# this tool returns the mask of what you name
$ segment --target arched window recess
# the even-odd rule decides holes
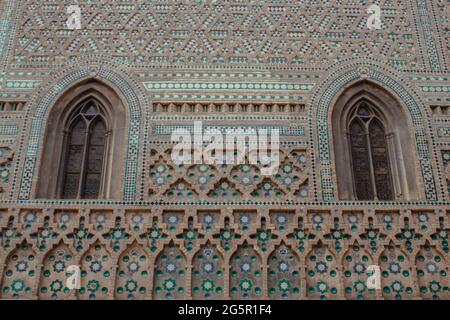
[[[414,135],[410,129],[408,110],[393,96],[386,89],[368,81],[362,81],[346,88],[337,98],[331,111],[334,160],[338,189],[339,200],[383,201],[404,200],[416,200],[424,195],[418,191],[418,180],[421,178],[417,169],[417,149],[415,144]]]
[[[62,156],[62,173],[60,181],[59,194],[60,198],[71,199],[94,199],[102,197],[105,186],[106,159],[108,146],[108,138],[111,132],[108,128],[108,122],[106,118],[104,109],[98,101],[92,98],[88,98],[77,107],[67,120],[64,130],[64,140]]]

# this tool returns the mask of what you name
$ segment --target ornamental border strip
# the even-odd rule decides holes
[[[13,36],[8,33],[10,30],[11,21],[10,21],[15,5],[13,0],[5,0],[3,5],[4,11],[3,9],[3,14],[0,18],[0,65],[1,63],[0,72],[0,88],[2,88],[4,79],[3,76],[8,66],[7,60],[9,55],[10,48],[9,44],[10,42],[8,37]],[[10,33],[14,34],[14,30]],[[6,44],[9,47],[5,48]]]
[[[192,91],[207,91],[211,90],[218,91],[226,91],[230,90],[235,91],[265,91],[303,91],[307,92],[314,88],[314,84],[308,83],[309,84],[300,83],[278,82],[248,82],[236,81],[232,82],[218,81],[189,81],[182,80],[178,81],[145,81],[143,84],[147,91],[171,90]]]
[[[304,100],[304,96],[284,95],[252,95],[244,94],[240,95],[228,94],[186,94],[182,93],[176,94],[169,94],[163,93],[161,94],[151,94],[150,96],[152,100],[157,100],[161,102],[169,102],[178,101],[187,102],[191,101],[191,102],[200,100],[217,101],[225,102],[226,101],[250,101],[254,102],[263,101],[271,101],[276,100],[280,103],[290,103],[294,101],[300,101]]]
[[[427,2],[431,2],[433,1],[415,0],[417,11],[418,19],[414,19],[416,27],[417,33],[421,33],[425,42],[426,46],[426,50],[428,58],[429,68],[432,70],[438,71],[442,69],[442,63],[441,58],[438,53],[438,49],[436,44],[434,40],[434,26],[431,21],[427,8]],[[419,28],[419,24],[416,22],[419,22],[421,28]],[[414,9],[413,12],[417,12]]]
[[[256,204],[283,210],[301,207],[312,210],[335,209],[342,207],[352,207],[353,209],[364,208],[371,210],[392,210],[399,211],[407,207],[420,210],[428,210],[440,206],[444,206],[450,208],[450,200],[445,200],[431,201],[427,200],[409,201],[390,201],[386,202],[343,200],[330,202],[309,200],[311,201],[250,201],[252,200],[244,201],[231,202],[219,201],[206,201],[199,200],[188,202],[152,201],[142,200],[134,200],[130,201],[124,200],[109,200],[105,199],[101,200],[73,200],[55,199],[51,200],[43,199],[32,199],[28,200],[0,200],[0,209],[4,206],[15,210],[17,206],[30,206],[30,208],[36,208],[39,206],[50,206],[55,207],[62,206],[65,208],[83,208],[88,207],[91,209],[98,207],[108,207],[112,205],[129,209],[144,209],[153,206],[166,210],[180,210],[180,206],[195,206],[198,210],[206,209],[210,209],[211,206],[225,208],[253,208]]]

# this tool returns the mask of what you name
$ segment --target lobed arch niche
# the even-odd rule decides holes
[[[367,81],[361,81],[346,88],[336,101],[331,113],[335,165],[339,199],[344,200],[386,201],[403,200],[416,200],[420,197],[417,184],[419,169],[416,154],[416,146],[414,137],[408,121],[408,115],[398,100],[386,90],[377,84]]]
[[[126,153],[126,123],[127,115],[125,106],[118,94],[110,87],[101,81],[90,79],[82,82],[68,89],[55,103],[48,114],[45,130],[45,136],[39,170],[38,185],[36,193],[36,198],[57,199],[121,199]]]

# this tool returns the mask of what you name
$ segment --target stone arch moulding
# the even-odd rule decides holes
[[[333,70],[332,76],[321,84],[317,90],[311,102],[309,110],[310,120],[310,138],[316,153],[315,158],[316,164],[313,172],[316,183],[315,190],[316,198],[328,202],[339,201],[334,163],[333,140],[330,136],[332,131],[332,113],[337,100],[344,94],[346,89],[359,82],[371,83],[375,87],[381,88],[393,97],[402,108],[405,113],[409,127],[410,138],[415,148],[417,161],[416,166],[421,174],[417,179],[417,200],[425,199],[431,201],[439,200],[434,178],[432,162],[432,148],[428,141],[428,134],[433,142],[432,133],[428,133],[427,126],[429,122],[428,115],[425,110],[421,110],[417,102],[419,98],[410,88],[406,88],[393,74],[389,69],[384,67],[380,71],[380,67],[364,61],[359,61],[349,65],[345,65]],[[413,186],[410,197],[416,197]]]
[[[20,200],[29,200],[39,194],[37,181],[43,153],[43,148],[47,125],[50,113],[64,97],[64,95],[69,93],[71,88],[77,89],[90,82],[108,88],[114,92],[121,101],[124,106],[126,117],[125,130],[123,142],[126,149],[122,182],[121,198],[115,200],[132,201],[136,199],[140,152],[139,147],[143,122],[142,116],[143,108],[146,103],[143,92],[136,94],[135,90],[142,90],[130,77],[120,70],[120,66],[113,62],[105,62],[109,59],[93,57],[94,59],[86,58],[84,63],[75,61],[55,76],[57,80],[39,88],[27,107],[26,112],[24,129],[22,135],[27,136],[28,144],[20,146],[19,152],[24,155],[18,157],[19,165],[22,170],[21,177],[15,177],[18,181],[18,191],[14,190]]]

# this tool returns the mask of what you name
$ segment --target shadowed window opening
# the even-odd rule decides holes
[[[355,192],[357,200],[394,200],[394,194],[390,164],[388,147],[385,128],[381,119],[373,108],[364,101],[356,106],[350,117],[348,129]]]
[[[72,115],[67,122],[66,129],[66,140],[64,156],[64,169],[62,189],[62,198],[69,199],[93,199],[98,198],[101,192],[105,158],[105,153],[107,141],[107,131],[106,122],[101,108],[95,100],[91,99],[81,104]]]

